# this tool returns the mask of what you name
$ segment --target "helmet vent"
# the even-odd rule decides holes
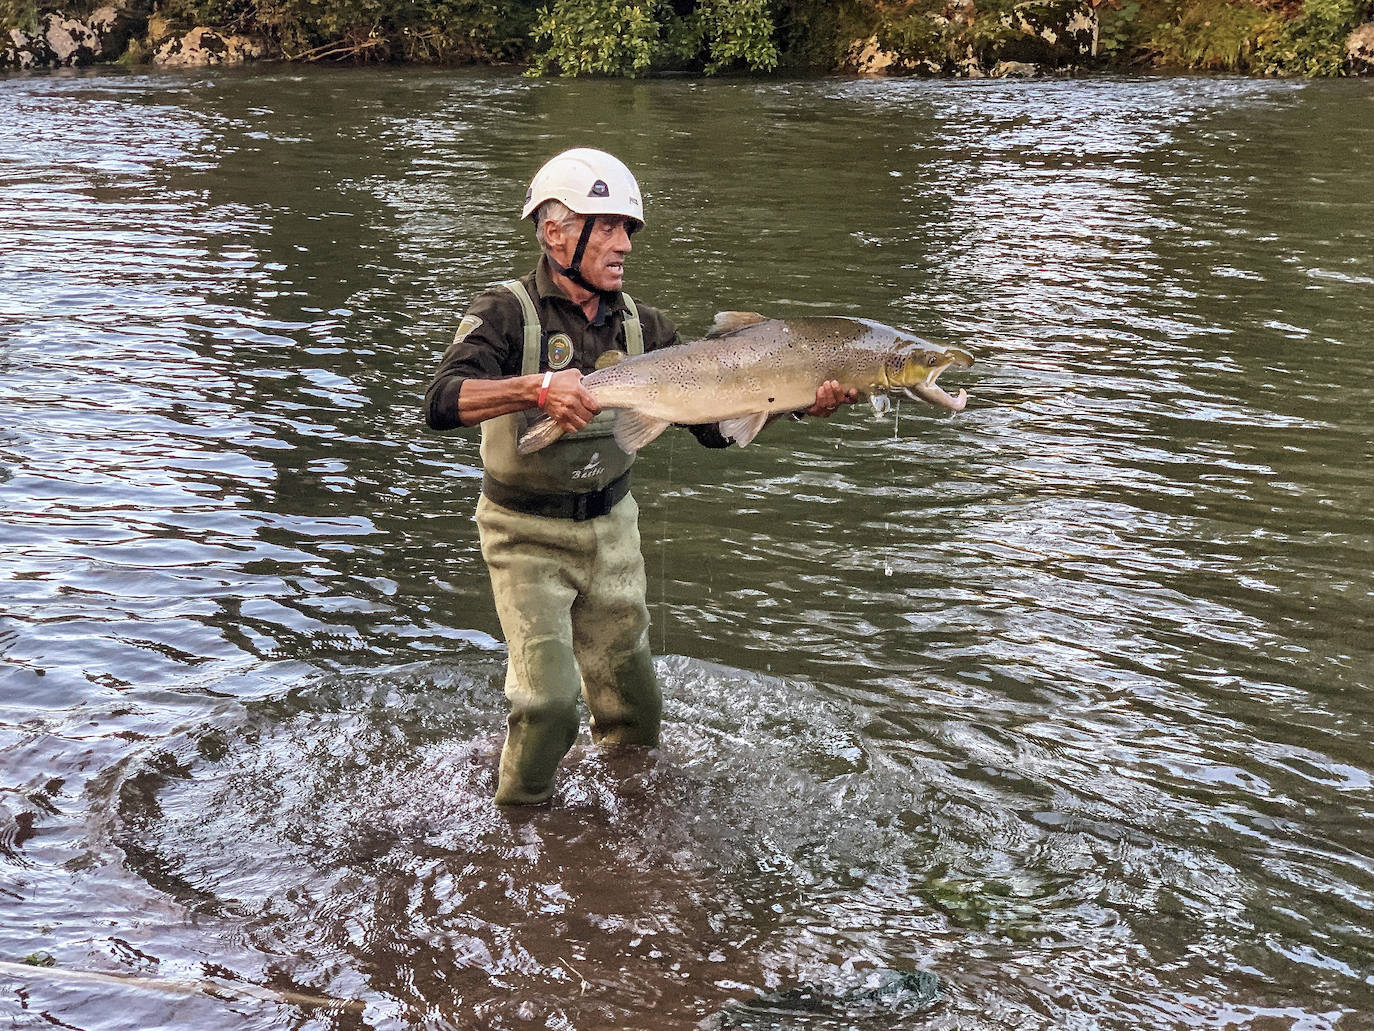
[[[588,194],[589,197],[595,197],[604,198],[609,197],[610,192],[606,183],[602,180],[598,179],[593,184]]]

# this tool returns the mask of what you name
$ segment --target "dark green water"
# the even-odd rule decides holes
[[[1374,1027],[1374,576],[1374,340],[1374,84],[1243,81],[540,83],[463,73],[252,74],[0,78],[0,961],[46,952],[56,967],[0,974],[0,1024],[21,1028],[513,1028],[1358,1029]],[[479,477],[474,439],[424,433],[418,396],[471,296],[533,263],[532,240],[514,218],[530,171],[555,150],[584,143],[613,149],[642,174],[650,223],[631,256],[630,287],[696,335],[719,309],[871,316],[975,353],[968,411],[953,419],[907,404],[881,421],[856,407],[828,423],[780,424],[747,450],[713,454],[672,433],[644,452],[636,473],[668,722],[662,752],[648,762],[612,761],[579,744],[554,809],[507,818],[490,807],[503,655],[471,519]],[[894,970],[938,975],[939,1001],[890,990]],[[810,1012],[728,1006],[758,997],[827,1000]],[[355,1002],[333,1010],[287,1001],[287,991]],[[127,984],[78,980],[74,970],[138,977]],[[220,997],[171,989],[216,978]]]

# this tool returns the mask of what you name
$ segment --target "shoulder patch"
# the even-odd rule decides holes
[[[478,328],[483,324],[483,320],[477,316],[469,314],[464,317],[459,324],[456,331],[453,342],[455,344],[462,342],[469,334]]]

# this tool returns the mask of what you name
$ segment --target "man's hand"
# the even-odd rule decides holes
[[[843,404],[854,404],[860,399],[857,389],[852,388],[844,390],[836,380],[823,382],[817,389],[815,402],[811,408],[804,410],[803,414],[818,417],[828,418]]]
[[[579,370],[568,369],[554,374],[551,379],[543,409],[566,433],[573,433],[585,427],[601,409],[595,398],[580,384],[583,377]]]

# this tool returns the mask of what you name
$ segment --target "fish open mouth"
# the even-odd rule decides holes
[[[964,352],[952,349],[944,353],[949,360],[931,368],[924,382],[903,388],[903,392],[910,398],[924,401],[932,405],[954,412],[962,411],[967,403],[967,391],[961,388],[957,395],[951,395],[935,382],[944,370],[952,366],[958,368],[968,368],[974,360]]]

